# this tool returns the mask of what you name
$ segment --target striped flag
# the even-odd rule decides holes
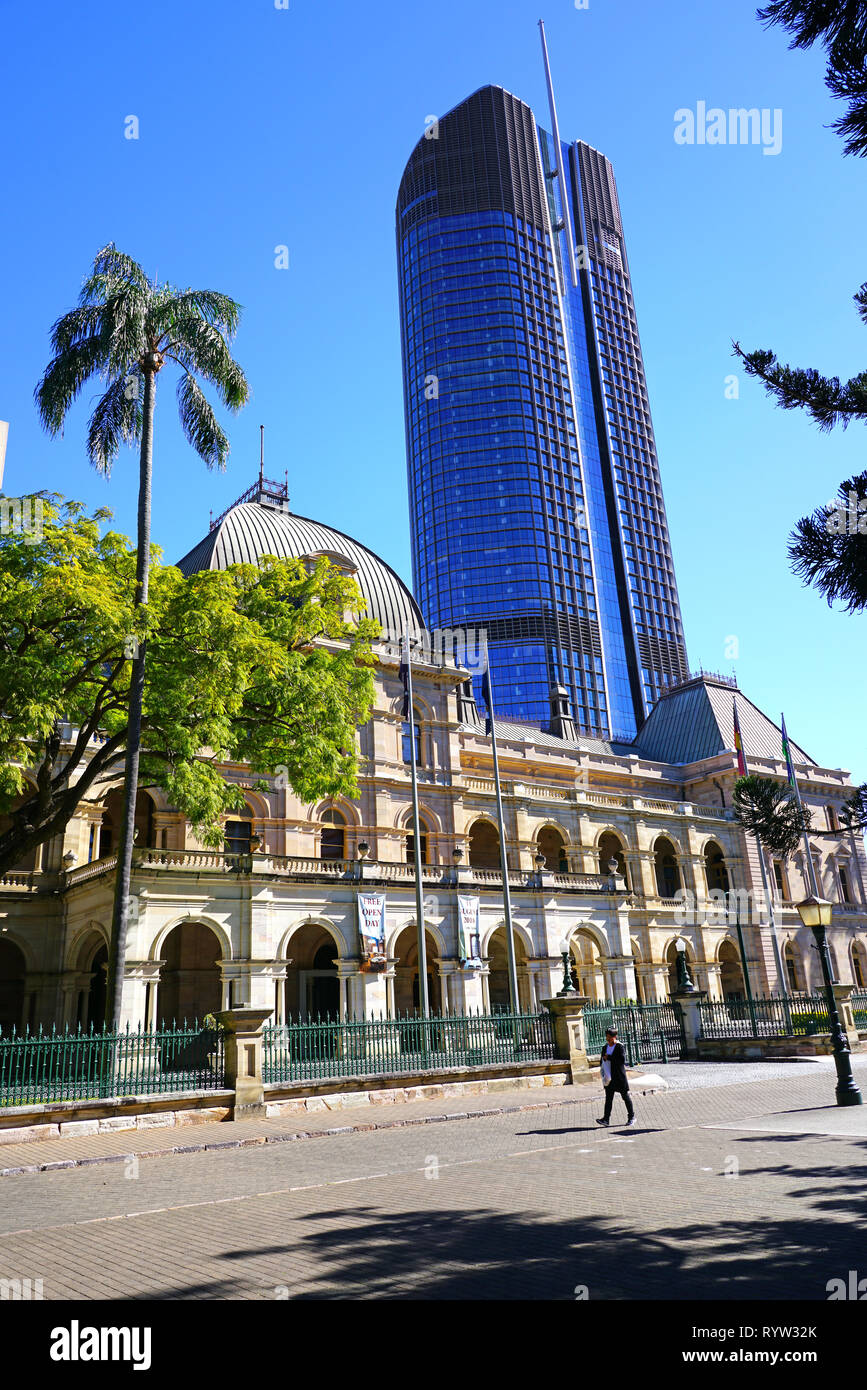
[[[796,780],[786,728],[784,716],[781,714],[782,747],[787,769],[788,781],[797,798],[800,799]]]
[[[399,678],[402,682],[404,693],[402,712],[403,719],[407,719],[409,715],[409,647],[408,636],[404,635],[401,646],[401,658],[399,668]]]
[[[747,776],[747,768],[737,710],[736,700],[733,696],[734,741],[737,760],[737,769],[739,778]]]

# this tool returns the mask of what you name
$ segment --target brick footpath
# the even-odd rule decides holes
[[[382,1114],[382,1105],[320,1111],[276,1118],[196,1125],[195,1139],[187,1126],[143,1126],[139,1129],[64,1137],[0,1145],[0,1177],[124,1161],[133,1156],[144,1159],[215,1151],[362,1132],[552,1108],[575,1103],[577,1098],[596,1099],[602,1090],[598,1083],[557,1088],[556,1094],[542,1100],[539,1091],[501,1086],[491,1094],[405,1102],[388,1107],[392,1113],[386,1118],[370,1118]],[[643,1073],[636,1073],[630,1079],[638,1094]]]
[[[598,1129],[599,1093],[593,1086],[533,1110],[476,1104],[483,1117],[441,1123],[413,1113],[421,1123],[333,1135],[330,1144],[277,1143],[150,1162],[125,1173],[116,1164],[10,1177],[2,1185],[0,1278],[43,1278],[45,1299],[283,1300],[300,1298],[557,1299],[573,1301],[572,1331],[593,1334],[592,1311],[575,1300],[584,1289],[590,1299],[766,1298],[825,1299],[827,1282],[863,1265],[865,1128],[842,1136],[792,1130],[833,1116],[833,1074],[637,1095],[638,1130]],[[783,1134],[751,1131],[756,1120],[790,1126]]]

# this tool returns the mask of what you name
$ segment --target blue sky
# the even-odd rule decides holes
[[[732,339],[844,377],[864,369],[867,341],[851,299],[866,274],[867,162],[843,158],[841,141],[827,127],[838,109],[824,87],[822,53],[790,53],[782,31],[763,31],[748,0],[711,5],[685,0],[592,0],[580,11],[571,0],[374,0],[291,0],[279,11],[272,0],[154,0],[146,7],[49,2],[6,9],[4,78],[0,106],[5,134],[0,415],[10,423],[4,490],[9,495],[44,487],[114,510],[117,527],[134,535],[137,458],[125,453],[107,482],[90,470],[83,452],[88,399],[72,412],[63,439],[51,441],[39,429],[31,394],[48,360],[48,328],[71,305],[96,248],[111,239],[162,279],[221,289],[246,306],[235,350],[252,383],[252,403],[228,425],[233,450],[225,476],[209,474],[179,433],[172,381],[159,379],[153,529],[167,559],[176,559],[207,531],[210,508],[219,513],[256,478],[260,422],[266,426],[266,472],[289,481],[292,508],[356,535],[410,579],[393,210],[401,169],[426,123],[487,82],[503,85],[546,115],[537,19],[546,19],[563,138],[582,138],[612,158],[618,181],[691,666],[736,673],[744,691],[776,720],[784,707],[790,732],[817,760],[867,779],[864,732],[865,618],[836,613],[788,572],[785,543],[793,520],[832,496],[840,480],[864,469],[862,431],[822,435],[804,417],[776,410],[757,385],[741,378],[739,399],[725,399]],[[768,157],[759,146],[677,145],[674,112],[699,103],[782,110],[782,152]],[[289,247],[289,270],[275,269],[275,246]],[[139,139],[123,138],[129,115],[139,117]]]

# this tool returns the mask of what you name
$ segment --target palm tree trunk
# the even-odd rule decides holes
[[[132,666],[125,762],[124,800],[120,834],[108,969],[108,984],[106,1002],[106,1025],[115,1032],[121,1027],[121,1021],[127,940],[131,903],[131,881],[145,670],[145,641],[141,639]],[[137,612],[147,606],[150,552],[152,455],[156,378],[155,370],[147,370],[144,375],[144,391],[138,508],[136,591],[135,599]]]

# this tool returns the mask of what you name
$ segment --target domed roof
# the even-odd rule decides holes
[[[368,548],[345,534],[318,522],[289,513],[287,504],[277,507],[257,501],[243,501],[230,508],[217,522],[206,537],[176,564],[185,576],[204,570],[219,570],[238,563],[257,563],[261,556],[304,558],[324,555],[336,562],[348,561],[367,605],[367,616],[376,620],[388,633],[399,634],[406,628],[424,629],[424,619],[410,592],[392,569]]]

